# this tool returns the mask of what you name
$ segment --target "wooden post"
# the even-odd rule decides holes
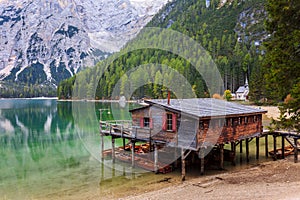
[[[177,168],[178,166],[178,151],[177,153],[178,149],[176,146],[174,149],[174,155],[175,159],[174,164],[174,168]]]
[[[259,159],[259,137],[256,137],[256,159]]]
[[[276,142],[277,144],[276,139],[276,135],[273,135],[273,142],[274,152],[273,159],[276,160],[277,160],[277,154],[276,156],[277,152],[277,149],[276,144],[277,146]]]
[[[104,137],[102,133],[101,136],[101,157],[103,163],[104,157]]]
[[[158,151],[157,146],[158,145],[154,144],[154,169],[155,173],[158,173]]]
[[[182,181],[186,180],[185,179],[186,172],[185,165],[185,161],[184,150],[182,147],[181,151],[181,155],[182,167],[182,173],[181,171],[182,175]]]
[[[115,163],[115,139],[116,138],[112,137],[112,162]]]
[[[249,161],[249,140],[247,137],[246,142],[246,160],[248,164]]]
[[[282,136],[282,158],[283,160],[285,158],[285,154],[284,156],[285,152],[285,139],[283,135]]]
[[[224,169],[224,144],[220,144],[219,146],[220,150],[220,168],[221,170]]]
[[[243,153],[242,140],[240,140],[240,153]]]
[[[131,141],[132,147],[131,151],[132,155],[132,167],[135,167],[135,141]]]
[[[242,164],[243,158],[242,151],[243,153],[242,145],[242,141],[241,139],[239,143],[240,149],[240,164]]]
[[[265,156],[267,157],[269,156],[268,152],[269,154],[268,149],[268,135],[265,135]]]
[[[125,143],[125,138],[123,138],[123,148],[125,151],[125,147],[126,141]]]
[[[102,160],[101,165],[101,181],[104,180],[104,173],[105,175],[104,170],[104,163]]]
[[[121,128],[121,136],[123,139],[123,131],[124,133],[123,129],[123,125],[122,124],[120,130]]]
[[[115,170],[116,172],[115,167],[115,163],[113,161],[112,168],[112,177],[113,179],[116,175]]]
[[[205,163],[204,156],[205,158],[204,153],[204,149],[200,149],[200,153],[199,151],[200,155],[200,174],[203,175],[204,175],[204,165]]]
[[[294,162],[297,163],[298,161],[298,151],[297,142],[297,138],[294,138],[294,148],[295,146],[294,151]]]
[[[235,142],[231,142],[231,152],[233,153],[232,164],[234,167],[236,164],[235,160],[236,158],[236,146]]]

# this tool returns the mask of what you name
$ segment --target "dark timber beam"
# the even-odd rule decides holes
[[[115,139],[113,136],[111,140],[112,140],[112,162],[115,163]]]
[[[298,161],[298,151],[297,142],[297,138],[294,138],[294,148],[295,146],[294,151],[294,162],[297,163]]]
[[[232,164],[234,167],[236,164],[235,160],[236,158],[236,146],[235,142],[231,142],[231,152],[233,153]]]
[[[246,161],[249,162],[249,139],[247,138],[245,142],[246,144]]]
[[[242,156],[243,149],[242,145],[242,141],[241,139],[239,143],[240,149],[240,163],[242,163],[243,159],[243,154]]]
[[[132,140],[131,142],[132,146],[131,152],[132,154],[132,167],[135,167],[135,141]]]
[[[158,149],[156,144],[154,144],[154,169],[155,173],[158,173]]]
[[[182,176],[181,180],[184,181],[185,179],[186,172],[185,165],[185,159],[184,150],[182,147],[181,152],[181,160],[182,164],[181,162],[182,167],[182,171],[181,172]]]
[[[256,159],[259,159],[259,137],[256,137]]]
[[[104,136],[105,135],[101,134],[101,157],[102,163],[104,160]]]
[[[242,140],[240,142],[240,153],[243,153]]]
[[[269,154],[268,149],[268,135],[265,135],[265,156],[267,157],[269,156],[268,152]]]
[[[276,137],[278,136],[274,135],[273,136],[273,142],[274,152],[273,159],[276,160],[277,160],[277,144]]]
[[[220,144],[219,146],[220,150],[220,169],[223,170],[224,168],[224,144]]]
[[[199,155],[200,159],[200,174],[203,175],[204,175],[204,166],[205,162],[204,158],[205,156],[204,151],[205,153],[204,149],[200,149]]]
[[[286,158],[285,157],[285,138],[282,134],[282,142],[281,140],[282,144],[282,159]]]

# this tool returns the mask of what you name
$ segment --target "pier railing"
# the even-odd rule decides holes
[[[119,137],[131,139],[136,139],[146,141],[150,141],[151,139],[151,133],[152,129],[150,128],[135,126],[132,125],[132,121],[124,120],[115,120],[111,121],[100,121],[100,133],[106,135],[118,136]]]

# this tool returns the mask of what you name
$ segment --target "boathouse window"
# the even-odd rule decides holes
[[[153,128],[152,125],[153,121],[152,123],[152,118],[146,117],[142,118],[140,118],[140,127],[142,128],[146,127],[149,128]]]
[[[146,127],[150,127],[150,118],[146,117],[145,116],[143,123],[145,128]]]
[[[204,130],[204,125],[203,121],[200,121],[199,124],[199,129]]]
[[[173,125],[172,118],[172,114],[167,114],[167,129],[168,131],[172,131],[173,130],[173,126],[171,125]]]
[[[259,117],[255,116],[254,117],[254,122],[257,122],[257,118]]]
[[[163,130],[166,131],[176,131],[177,122],[177,118],[176,114],[172,113],[167,113],[167,114],[163,116]]]

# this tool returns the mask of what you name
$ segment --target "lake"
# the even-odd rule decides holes
[[[0,199],[40,199],[57,197],[58,198],[71,196],[78,191],[95,189],[98,193],[100,181],[108,179],[112,177],[111,163],[106,162],[104,168],[99,161],[100,157],[99,116],[99,109],[116,107],[119,111],[114,113],[102,112],[102,119],[120,118],[124,119],[128,118],[128,108],[118,108],[118,102],[113,105],[109,103],[79,102],[61,102],[54,99],[10,99],[8,100],[0,100],[0,141],[1,145],[0,150]],[[106,142],[105,148],[109,148],[110,143]],[[115,170],[114,175],[118,177],[118,170]]]
[[[157,175],[138,169],[132,169],[129,164],[119,163],[112,164],[111,160],[107,159],[101,163],[99,128],[100,109],[110,109],[101,111],[102,120],[123,119],[131,119],[128,110],[137,106],[136,104],[128,104],[120,106],[119,103],[105,103],[81,101],[68,102],[58,101],[54,99],[6,99],[0,101],[0,175],[0,199],[108,199],[115,198],[156,189],[170,185],[180,183],[180,169],[168,174]],[[199,176],[199,169],[188,169],[186,178]],[[108,136],[104,141],[105,149],[112,147]],[[171,181],[164,182],[165,178],[171,178]],[[250,148],[253,156],[255,148]],[[117,145],[123,142],[117,140]],[[220,173],[218,170],[211,173]]]

